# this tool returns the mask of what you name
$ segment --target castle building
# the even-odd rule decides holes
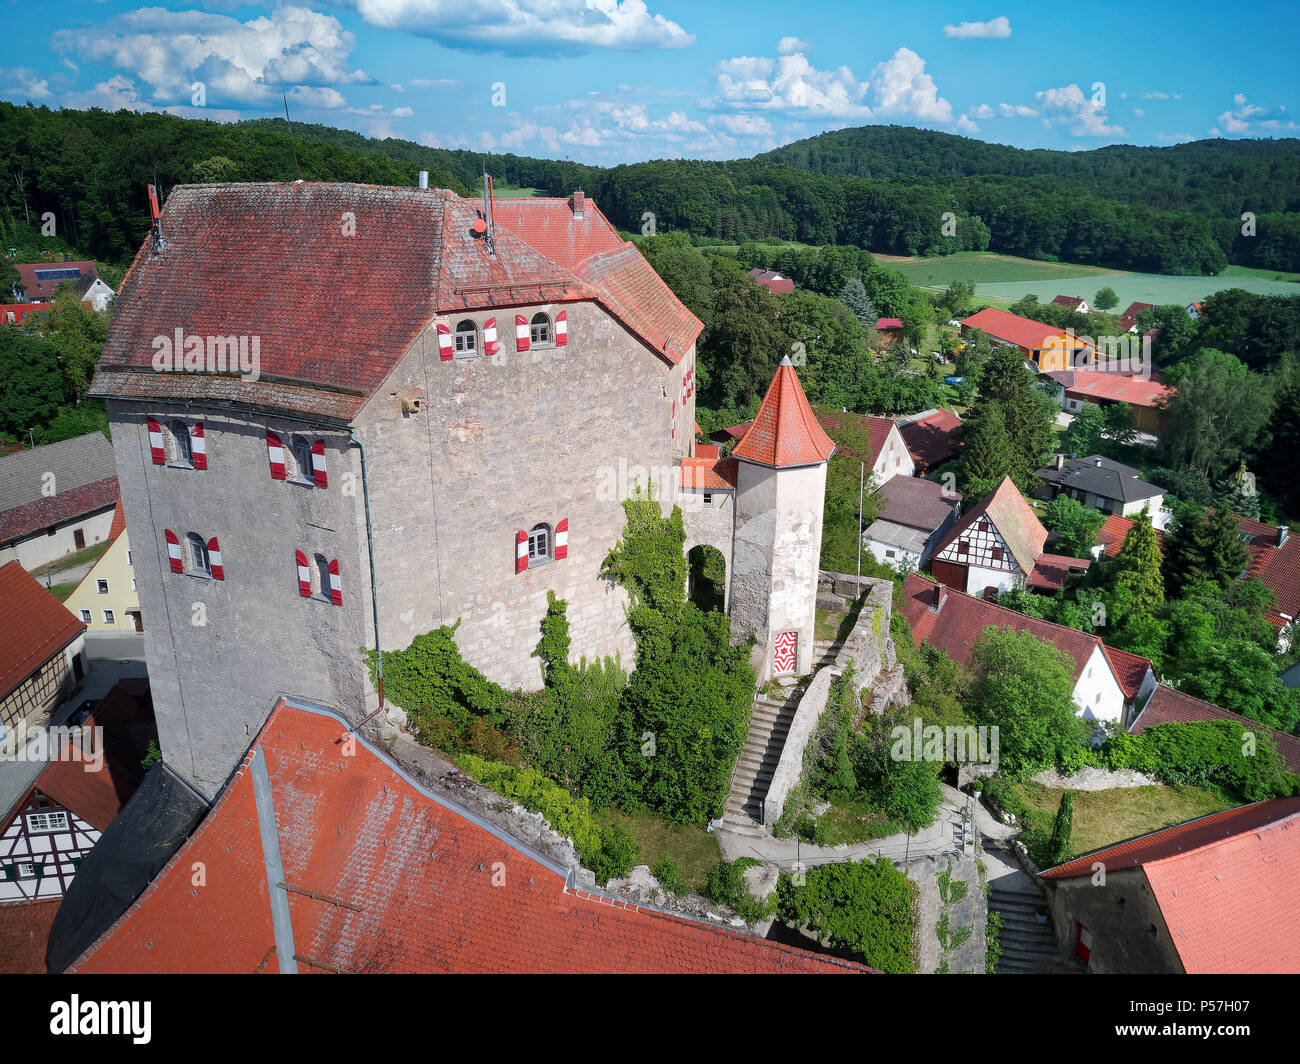
[[[418,634],[453,623],[460,653],[491,680],[519,690],[541,686],[536,645],[549,591],[568,601],[573,656],[634,658],[624,591],[598,573],[625,528],[622,500],[640,485],[674,481],[661,505],[683,502],[692,536],[723,552],[742,633],[755,633],[769,660],[777,635],[796,631],[796,665],[809,660],[827,440],[816,426],[791,367],[779,370],[764,406],[780,445],[739,447],[735,486],[695,449],[695,342],[703,326],[585,196],[494,202],[462,198],[446,190],[296,182],[183,186],[173,189],[117,295],[115,319],[90,392],[106,400],[133,559],[161,746],[167,763],[209,797],[221,789],[281,696],[332,708],[354,722],[397,723],[370,678],[362,650],[405,648]],[[681,483],[687,466],[701,470],[715,491]]]

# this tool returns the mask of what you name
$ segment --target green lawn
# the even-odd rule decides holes
[[[900,829],[881,812],[870,809],[865,803],[853,798],[842,796],[832,800],[830,808],[816,820],[825,830],[826,845],[831,846],[860,843],[887,837],[899,833]]]
[[[68,583],[64,584],[55,584],[49,589],[51,594],[60,602],[65,602],[68,597],[72,594],[79,585],[78,583]]]
[[[1230,806],[1210,791],[1193,787],[1176,789],[1165,785],[1133,788],[1118,788],[1101,791],[1075,791],[1070,857],[1085,854],[1125,840],[1219,811]],[[1018,787],[1027,805],[1041,815],[1039,819],[1049,830],[1063,792],[1028,781]]]
[[[1266,280],[1296,283],[1300,283],[1300,273],[1292,273],[1253,268],[1235,265],[1227,266],[1220,276],[1257,278]]]
[[[110,541],[106,540],[100,543],[83,549],[51,563],[47,566],[33,571],[32,575],[43,582],[47,570],[50,574],[56,574],[86,563],[95,561],[105,553],[110,545]]]
[[[641,858],[638,863],[652,866],[659,857],[666,854],[672,857],[693,889],[698,891],[703,888],[709,868],[724,858],[716,837],[698,826],[671,823],[649,812],[630,814],[614,808],[593,817],[602,828],[617,824],[629,831],[641,847]]]
[[[543,190],[532,188],[516,188],[504,187],[494,183],[493,190],[493,194],[494,198],[531,198],[544,195]]]

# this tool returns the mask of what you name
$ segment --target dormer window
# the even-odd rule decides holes
[[[548,315],[539,312],[532,317],[530,325],[530,338],[532,345],[549,345],[552,341],[552,330],[551,321]]]
[[[474,357],[478,355],[477,335],[477,328],[474,322],[470,320],[464,320],[457,325],[454,336],[454,354],[456,358],[469,357]]]

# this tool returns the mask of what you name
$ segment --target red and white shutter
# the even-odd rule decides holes
[[[163,433],[160,424],[152,419],[147,419],[147,427],[153,464],[165,464],[166,457]]]
[[[568,548],[568,521],[566,517],[558,523],[555,528],[555,547],[554,558],[558,560],[567,558]]]
[[[284,448],[282,441],[276,433],[268,428],[266,435],[271,474],[274,479],[286,479],[286,470]]]
[[[555,321],[555,343],[557,347],[567,345],[567,312],[562,310],[557,313]]]
[[[528,532],[525,530],[519,530],[517,534],[516,567],[516,573],[524,572],[528,567]]]
[[[484,346],[486,355],[494,355],[498,353],[500,345],[498,340],[497,327],[497,320],[494,316],[485,321],[484,330]]]
[[[453,359],[453,347],[451,331],[449,325],[440,322],[437,327],[440,360],[445,361]]]
[[[338,559],[330,560],[328,567],[330,591],[330,597],[333,604],[337,606],[342,606],[342,595],[341,588],[340,567]]]
[[[218,580],[224,580],[224,569],[219,544],[217,537],[213,537],[208,540],[207,546],[209,554],[209,561],[212,578]]]
[[[528,351],[530,348],[530,334],[529,323],[527,319],[524,315],[517,314],[515,319],[516,337],[516,348],[518,352]]]
[[[295,551],[300,595],[306,597],[311,597],[311,577],[309,564],[305,554],[300,550]]]
[[[180,543],[176,534],[169,529],[164,529],[165,538],[171,571],[175,573],[183,573],[183,566]]]
[[[312,455],[312,470],[315,486],[325,489],[328,485],[325,450],[325,444],[323,440],[316,440],[312,445],[311,451]]]
[[[203,423],[197,422],[190,430],[192,464],[195,469],[203,470],[207,468],[206,444]]]

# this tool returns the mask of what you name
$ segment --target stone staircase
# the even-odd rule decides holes
[[[814,671],[822,666],[834,664],[835,660],[843,646],[843,642],[830,642],[822,640],[815,640],[813,646],[812,669]]]
[[[1026,876],[1018,874],[993,880],[988,910],[999,912],[1001,920],[999,938],[1001,953],[997,968],[997,974],[1017,974],[1040,973],[1060,970],[1057,946],[1051,923],[1038,924],[1035,913],[1037,905],[1046,903],[1045,894]]]
[[[773,699],[760,692],[755,699],[745,745],[740,754],[734,770],[724,818],[727,827],[742,834],[762,835],[762,801],[766,796],[800,698],[800,687],[790,688],[783,702]]]

